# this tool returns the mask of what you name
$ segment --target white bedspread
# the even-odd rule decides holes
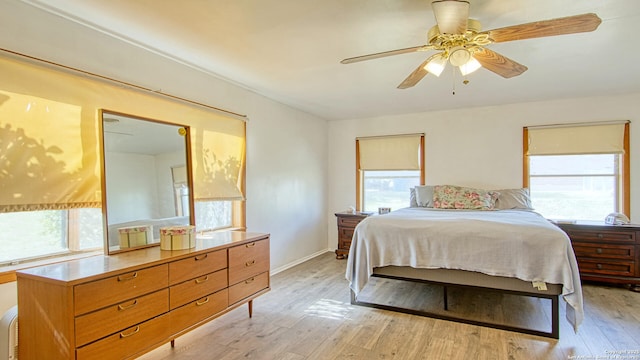
[[[345,276],[356,295],[363,289],[373,272],[373,268],[390,265],[420,268],[442,268],[474,271],[496,276],[513,277],[527,281],[538,281],[563,285],[562,295],[567,304],[566,317],[576,331],[584,316],[581,284],[576,259],[569,239],[564,232],[537,213],[523,210],[478,211],[466,210],[444,210],[421,208],[405,208],[383,215],[367,217],[356,227],[350,248]]]

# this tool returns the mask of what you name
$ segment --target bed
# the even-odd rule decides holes
[[[584,316],[581,284],[576,259],[569,239],[563,231],[534,211],[526,208],[512,208],[498,210],[492,205],[484,209],[445,209],[430,207],[413,207],[397,210],[385,215],[370,216],[358,224],[354,233],[347,262],[346,277],[349,282],[353,304],[406,312],[539,335],[558,338],[559,295],[566,301],[566,317],[576,332]],[[412,310],[359,301],[358,296],[372,276],[385,278],[433,283],[444,286],[444,306],[447,306],[447,288],[452,287],[464,287],[550,299],[552,308],[551,331],[544,331],[468,320],[451,316],[417,312]]]

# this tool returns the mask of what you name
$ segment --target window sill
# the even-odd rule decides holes
[[[0,267],[0,284],[10,282],[16,281],[16,271],[29,268],[46,265],[83,258],[100,255],[104,255],[102,250],[97,250],[95,251],[85,252],[53,257],[21,263],[16,265],[9,265]]]

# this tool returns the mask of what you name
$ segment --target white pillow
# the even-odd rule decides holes
[[[422,207],[433,208],[433,192],[434,186],[416,186],[415,189],[416,198],[417,206]]]
[[[417,201],[416,198],[416,192],[414,187],[410,188],[410,207],[418,207]]]
[[[509,189],[495,190],[500,193],[497,199],[495,205],[495,209],[503,210],[510,209],[522,209],[533,210],[530,198],[529,188],[518,188],[516,189]]]

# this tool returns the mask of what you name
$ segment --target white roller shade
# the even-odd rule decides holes
[[[204,130],[195,132],[192,136],[192,144],[194,151],[192,159],[194,178],[194,201],[244,200],[244,195],[242,191],[243,173],[245,158],[245,122],[237,121],[227,123],[217,131]]]
[[[604,124],[600,123],[595,125],[583,124],[585,125],[554,127],[528,128],[528,155],[560,155],[583,154],[624,153],[624,133],[625,123],[620,123]]]
[[[186,166],[176,166],[171,168],[173,180],[174,185],[175,184],[185,184],[188,182],[187,175],[187,171]]]
[[[359,138],[358,141],[359,146],[360,170],[420,170],[420,157],[419,152],[421,135],[417,134],[412,135],[402,135],[383,137]]]

